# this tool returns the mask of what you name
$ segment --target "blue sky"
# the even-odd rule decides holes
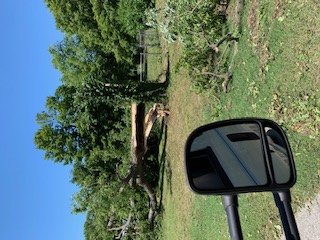
[[[44,109],[46,97],[53,94],[59,83],[60,73],[53,69],[51,62],[51,57],[48,51],[49,46],[63,37],[56,29],[54,20],[42,0],[11,0],[2,2],[0,10],[1,44],[0,70],[1,74],[0,100],[1,114],[0,123],[2,127],[0,142],[1,163],[0,174],[1,193],[0,198],[0,239],[21,240],[57,240],[84,239],[83,234],[84,215],[71,215],[71,197],[77,190],[70,182],[70,169],[43,159],[44,153],[35,149],[33,142],[33,136],[38,127],[35,121],[35,115]]]

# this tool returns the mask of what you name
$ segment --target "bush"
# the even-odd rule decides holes
[[[153,1],[137,0],[120,0],[118,6],[117,15],[118,13],[118,19],[126,33],[133,37],[137,37],[136,36],[139,32],[145,28],[146,19],[145,14],[145,10],[150,7],[153,7],[154,5]]]

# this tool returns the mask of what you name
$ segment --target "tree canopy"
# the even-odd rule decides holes
[[[138,50],[136,37],[140,30],[144,28],[144,10],[154,5],[154,1],[116,0],[103,1],[95,0],[82,0],[78,1],[66,0],[44,0],[55,19],[57,28],[61,30],[65,35],[63,40],[52,45],[49,50],[52,55],[52,65],[62,73],[61,84],[56,90],[53,96],[48,97],[45,105],[46,109],[37,115],[36,119],[41,128],[35,133],[34,141],[37,148],[45,151],[45,158],[61,164],[72,166],[72,177],[71,182],[77,185],[80,190],[73,195],[73,213],[87,212],[87,219],[84,227],[86,239],[111,239],[125,233],[128,239],[134,239],[137,233],[141,237],[146,236],[148,209],[148,195],[139,184],[127,181],[131,166],[130,159],[131,131],[131,101],[136,100],[141,101],[147,99],[151,101],[158,97],[165,89],[165,84],[146,82],[140,82],[136,72],[136,62]]]
[[[135,219],[133,232],[136,232],[140,221],[146,221],[148,209],[146,205],[148,197],[138,185],[129,186],[127,182],[123,182],[130,167],[130,151],[131,135],[130,108],[121,105],[108,96],[107,88],[101,87],[102,94],[95,88],[85,85],[81,87],[68,86],[63,84],[56,91],[54,96],[48,97],[46,104],[47,110],[37,115],[37,120],[41,127],[35,134],[35,143],[38,148],[46,151],[45,157],[64,164],[73,166],[71,182],[77,185],[81,190],[73,196],[74,203],[73,208],[73,213],[87,212],[86,233],[89,236],[98,232],[102,239],[110,235],[118,235],[118,228],[122,226],[122,221],[130,216]],[[140,220],[141,214],[144,216]]]
[[[55,18],[57,28],[64,32],[68,36],[78,35],[87,47],[92,48],[99,48],[106,53],[113,53],[118,61],[122,61],[131,62],[133,56],[136,52],[136,48],[133,43],[136,41],[136,36],[144,27],[144,10],[154,5],[153,1],[145,1],[141,0],[137,1],[111,0],[106,1],[94,0],[87,1],[83,0],[79,1],[65,0],[45,0],[47,6]]]

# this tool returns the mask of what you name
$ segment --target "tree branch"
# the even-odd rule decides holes
[[[199,75],[210,75],[215,77],[216,78],[224,78],[228,77],[227,74],[229,73],[219,74],[213,72],[201,71],[198,69],[194,67],[195,68],[193,68],[196,73],[194,74]]]
[[[148,221],[152,226],[154,218],[157,213],[157,201],[155,193],[151,186],[144,178],[140,178],[140,182],[138,182],[138,185],[142,187],[143,187],[144,191],[145,190],[149,197],[150,203],[150,207],[148,217]]]
[[[192,10],[188,11],[186,11],[177,16],[177,18],[181,18],[183,16],[187,14],[192,14],[198,7],[202,1],[203,0],[199,0],[193,8]]]
[[[122,179],[119,177],[123,185],[125,185],[129,183],[130,179],[131,179],[136,175],[137,171],[137,170],[136,166],[132,165],[128,171],[128,173],[126,177]]]
[[[229,46],[230,46],[230,42],[228,42],[223,51],[221,55],[220,54],[220,58],[218,62],[217,61],[217,66],[220,67],[221,65],[221,63]]]
[[[236,55],[238,51],[238,42],[234,40],[233,43],[234,41],[234,49],[231,61],[228,69],[229,77],[225,79],[223,83],[222,82],[222,86],[223,88],[225,93],[227,93],[227,87],[231,79],[231,74],[234,63],[234,60]]]
[[[212,49],[216,49],[219,48],[220,45],[225,41],[230,39],[231,37],[231,33],[229,33],[227,34],[220,39],[216,44],[211,47]]]
[[[118,227],[108,228],[109,231],[117,231],[122,230],[119,235],[121,235],[122,232],[127,228],[131,221],[132,216],[130,212],[130,214],[128,216],[126,223],[123,225]]]

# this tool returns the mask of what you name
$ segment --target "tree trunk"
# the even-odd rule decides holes
[[[146,192],[148,194],[150,202],[150,207],[148,217],[148,221],[152,226],[154,218],[157,213],[157,202],[156,195],[153,189],[149,183],[144,179],[139,180],[142,182],[138,183],[139,186],[143,187],[143,188]]]
[[[153,220],[156,213],[157,207],[157,201],[155,192],[151,186],[151,184],[145,179],[144,175],[144,169],[145,171],[143,160],[144,160],[144,156],[147,150],[146,142],[145,127],[145,105],[142,103],[138,104],[134,103],[132,105],[132,132],[131,155],[131,162],[134,167],[132,167],[127,176],[124,180],[128,182],[132,176],[137,178],[137,184],[142,187],[149,196],[150,204],[150,208],[148,218],[149,223],[153,225]],[[135,176],[132,175],[134,168],[135,170]]]

